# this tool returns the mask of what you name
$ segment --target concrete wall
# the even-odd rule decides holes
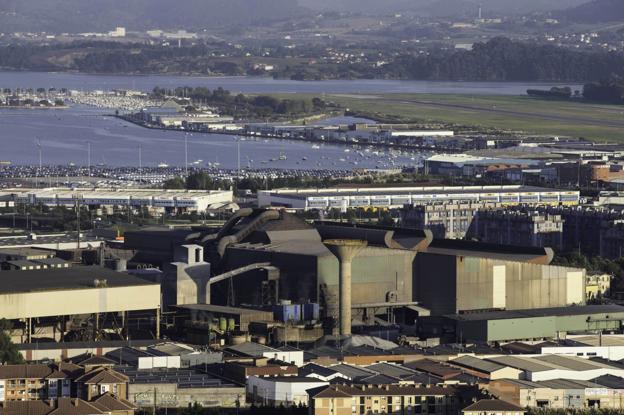
[[[139,407],[148,408],[153,406],[155,398],[157,407],[182,408],[186,408],[197,402],[203,407],[215,407],[232,408],[236,407],[236,402],[238,399],[243,407],[245,400],[245,389],[241,387],[205,388],[180,388],[175,384],[168,384],[130,384],[128,391],[128,400]]]

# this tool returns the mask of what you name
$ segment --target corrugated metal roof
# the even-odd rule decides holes
[[[463,367],[476,370],[485,373],[491,373],[500,370],[505,369],[505,365],[498,364],[498,363],[486,360],[477,358],[472,356],[463,356],[449,361],[450,364],[454,364],[459,365]]]

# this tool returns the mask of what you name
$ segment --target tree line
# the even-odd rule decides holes
[[[220,113],[246,119],[257,117],[269,117],[274,114],[281,115],[307,115],[322,112],[327,106],[323,100],[317,97],[313,98],[281,99],[275,97],[264,95],[249,96],[242,94],[233,95],[231,92],[220,87],[211,91],[204,87],[180,87],[173,89],[167,89],[155,87],[151,94],[153,98],[162,99],[166,97],[187,98],[195,103],[218,107]]]
[[[577,50],[540,43],[514,41],[500,36],[484,43],[476,43],[471,50],[453,50],[436,47],[425,53],[397,50],[396,56],[388,57],[386,64],[378,65],[373,62],[343,63],[330,63],[320,60],[314,65],[308,64],[309,59],[302,60],[284,56],[283,62],[272,73],[274,77],[296,79],[403,79],[426,80],[596,82],[602,79],[608,79],[613,75],[624,76],[624,52]],[[72,70],[103,73],[193,73],[230,75],[253,74],[253,58],[247,58],[226,45],[200,45],[178,48],[136,44],[114,44],[110,42],[86,43],[79,44],[39,46],[19,45],[0,47],[0,67],[7,69],[30,70]],[[46,59],[56,54],[64,54],[68,59]],[[70,62],[61,67],[56,62]]]

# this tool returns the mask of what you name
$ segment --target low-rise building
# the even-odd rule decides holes
[[[624,408],[621,398],[624,385],[624,379],[611,376],[603,377],[586,380],[555,379],[546,381],[535,381],[512,379],[501,379],[490,382],[487,388],[491,394],[514,404],[522,406],[559,409],[578,409],[595,408],[620,410]],[[618,379],[614,383],[613,378]]]
[[[247,379],[246,387],[247,401],[250,403],[256,403],[271,406],[276,406],[283,405],[287,406],[308,405],[308,391],[317,388],[329,385],[329,382],[310,377],[261,377],[253,376]]]
[[[586,289],[586,296],[587,300],[591,300],[601,298],[609,295],[611,287],[611,282],[613,278],[613,275],[607,274],[590,274],[586,276],[586,281],[585,285]]]
[[[415,414],[426,413],[434,415],[457,413],[467,398],[471,395],[476,395],[477,387],[469,387],[406,385],[386,385],[382,386],[364,385],[356,386],[352,385],[334,384],[310,391],[310,413],[314,415],[343,415],[376,413],[395,414]]]
[[[493,399],[486,399],[473,403],[475,404],[470,405],[462,410],[462,415],[522,415],[526,414],[526,410],[519,406],[501,400]]]

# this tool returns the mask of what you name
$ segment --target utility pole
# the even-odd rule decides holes
[[[91,177],[91,145],[90,141],[87,142],[88,156],[88,176]]]
[[[237,173],[240,180],[240,168],[241,170],[240,161],[240,139],[237,139]]]
[[[185,133],[185,173],[185,174],[188,179],[188,139],[187,141],[188,135]]]
[[[75,204],[76,208],[77,232],[77,249],[80,249],[80,204],[78,195],[75,195],[76,199]]]
[[[41,141],[38,139],[37,138],[36,144],[38,149],[39,161],[39,168],[37,172],[37,182],[36,186],[38,189],[39,184],[38,180],[41,175],[42,167],[42,150]]]
[[[142,176],[142,148],[140,144],[138,146],[139,168],[139,182]]]

